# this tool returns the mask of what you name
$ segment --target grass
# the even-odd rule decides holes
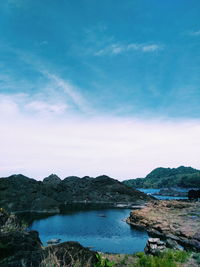
[[[147,255],[145,253],[141,252],[136,254],[136,255],[138,258],[138,260],[135,266],[138,267],[176,267],[178,263],[182,263],[186,262],[190,255],[190,253],[185,251],[171,250],[166,250],[168,251],[164,252],[157,256]]]

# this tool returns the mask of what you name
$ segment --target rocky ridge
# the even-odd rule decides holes
[[[196,188],[200,187],[200,170],[195,169],[191,167],[179,166],[181,167],[175,168],[164,168],[160,167],[155,169],[148,174],[145,178],[143,178],[129,179],[122,182],[128,186],[135,188],[169,188],[173,187],[173,188],[177,187],[188,188],[196,187]]]
[[[82,178],[76,177],[74,176],[68,177],[62,180],[54,174],[47,177],[43,181],[37,181],[20,174],[19,175],[15,175],[5,178],[0,178],[0,207],[4,208],[9,211],[16,212],[34,212],[57,213],[61,212],[67,204],[74,203],[90,204],[91,203],[109,204],[112,206],[116,206],[120,203],[130,205],[132,204],[137,205],[143,204],[153,198],[137,190],[128,187],[117,180],[116,180],[104,175],[93,178],[87,176]]]

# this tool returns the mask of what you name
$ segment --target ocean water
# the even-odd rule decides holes
[[[154,195],[154,194],[159,192],[160,190],[161,189],[157,189],[149,188],[148,189],[142,188],[137,188],[138,190],[151,195],[158,199],[163,200],[184,199],[188,199],[188,197],[178,197],[168,196]],[[181,192],[187,192],[192,189],[198,190],[196,189],[198,188],[173,188],[173,190]]]
[[[113,253],[133,253],[143,251],[147,241],[148,235],[146,231],[142,231],[131,226],[124,222],[124,219],[128,217],[131,210],[127,209],[103,209],[101,210],[94,210],[70,212],[62,215],[60,214],[41,219],[34,220],[30,226],[30,229],[37,230],[44,245],[46,245],[48,240],[56,238],[60,238],[61,242],[68,241],[77,241],[83,245],[97,251]]]

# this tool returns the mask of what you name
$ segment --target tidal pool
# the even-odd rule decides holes
[[[128,209],[103,209],[101,210],[94,210],[70,212],[63,214],[56,215],[41,219],[34,220],[30,226],[30,229],[37,230],[44,245],[46,245],[48,240],[56,238],[60,238],[61,242],[68,241],[77,241],[83,245],[97,251],[113,253],[124,253],[131,254],[136,252],[143,251],[148,238],[147,232],[139,230],[129,225],[122,220],[129,216],[130,210]]]

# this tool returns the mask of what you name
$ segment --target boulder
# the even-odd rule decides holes
[[[166,249],[166,245],[165,242],[161,241],[160,238],[149,238],[147,242],[146,246],[144,250],[146,254],[157,255],[162,252]]]

